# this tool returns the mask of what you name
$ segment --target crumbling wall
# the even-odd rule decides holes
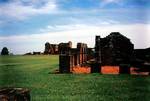
[[[87,44],[82,43],[78,43],[77,46],[77,48],[72,48],[72,42],[67,42],[69,43],[60,43],[59,46],[59,69],[61,73],[68,73],[72,71],[70,70],[74,69],[72,68],[78,65],[79,66],[83,65],[84,64],[85,64],[88,59],[87,56],[88,58],[88,49]]]
[[[104,38],[101,38],[101,57],[102,65],[118,65],[123,63],[130,64],[130,62],[133,57],[134,46],[133,45],[128,38],[122,35],[118,32],[112,32],[111,34]]]
[[[100,73],[101,71],[101,40],[100,36],[96,36],[95,41],[95,51],[94,58],[95,60],[94,61],[90,63],[91,67],[91,73]]]
[[[60,43],[59,46],[59,72],[62,73],[70,73],[71,67],[72,69],[73,64],[72,59],[73,61],[73,56],[71,54],[71,49],[72,47],[71,42],[67,42],[69,43]]]
[[[79,63],[80,64],[82,64],[86,62],[87,60],[88,52],[87,54],[88,50],[87,44],[83,43],[77,43],[77,52]]]
[[[112,32],[112,33],[104,38],[100,38],[100,36],[96,36],[95,41],[95,59],[94,63],[91,64],[91,72],[97,72],[101,71],[98,69],[101,69],[100,66],[106,66],[104,65],[111,66],[116,66],[120,65],[120,73],[127,72],[125,73],[129,73],[129,68],[131,67],[126,66],[126,63],[127,64],[131,64],[131,61],[133,57],[134,47],[133,45],[128,38],[122,35],[118,32]],[[123,65],[121,64],[125,64],[125,67],[124,65]]]
[[[59,53],[58,44],[50,44],[48,41],[45,45],[44,55],[45,54],[58,54]]]
[[[136,59],[145,61],[150,62],[150,48],[145,48],[147,49],[135,49],[134,51],[134,55]]]
[[[73,57],[70,55],[62,54],[60,55],[59,56],[59,72],[62,73],[70,73],[71,71],[72,65],[73,67],[72,61]]]

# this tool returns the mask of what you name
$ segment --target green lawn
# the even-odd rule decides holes
[[[89,74],[53,74],[52,72],[57,69],[58,69],[58,56],[4,56],[0,56],[0,87],[25,87],[30,89],[31,91],[31,95],[32,101],[149,101],[150,99],[150,77],[146,76],[116,75],[111,75]]]

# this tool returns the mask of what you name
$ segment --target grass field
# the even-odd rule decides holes
[[[58,56],[0,56],[0,87],[25,87],[30,89],[31,91],[31,95],[32,101],[150,101],[150,77],[146,76],[121,75],[111,75],[89,74],[53,74],[52,72],[57,69],[58,69]]]

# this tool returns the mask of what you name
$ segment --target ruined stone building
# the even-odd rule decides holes
[[[91,60],[92,54],[91,56],[92,52],[92,49],[87,47],[87,44],[83,43],[79,43],[77,44],[77,48],[72,48],[72,43],[70,42],[66,43],[60,43],[59,46],[59,52],[60,50],[59,57],[59,71],[62,73],[67,73],[71,72],[73,67],[78,66],[80,66],[86,64],[86,60],[87,62],[90,58]]]
[[[94,47],[98,47],[99,49],[97,56],[100,57],[101,61],[101,64],[104,65],[118,65],[122,63],[124,64],[127,63],[127,64],[130,63],[131,60],[133,56],[134,46],[131,42],[130,39],[129,39],[118,32],[112,32],[112,33],[104,38],[102,38],[96,39],[96,43],[98,39],[98,44]]]
[[[99,37],[101,36],[96,36],[95,41],[95,62],[91,64],[91,72],[100,72],[101,70],[101,66],[120,66],[119,69],[120,73],[129,73],[130,71],[130,65],[133,58],[134,46],[131,42],[130,39],[129,39],[118,32],[111,32],[113,33],[109,33],[111,34],[103,38]]]
[[[134,52],[134,62],[133,60],[132,65],[138,67],[138,71],[142,71],[143,72],[148,71],[150,76],[150,48],[145,48],[147,49],[135,49]]]
[[[95,41],[94,53],[92,50],[94,49],[87,47],[87,44],[83,43],[79,43],[77,44],[77,48],[74,48],[70,47],[69,43],[65,43],[59,44],[59,52],[60,50],[59,59],[59,69],[61,73],[67,73],[71,71],[73,67],[77,66],[78,65],[82,66],[83,65],[89,65],[90,63],[91,71],[92,72],[100,72],[101,68],[101,66],[109,65],[110,66],[114,66],[118,65],[123,69],[119,69],[124,72],[129,72],[130,66],[127,64],[130,64],[133,57],[134,50],[134,46],[129,39],[118,32],[113,32],[109,34],[111,35],[105,36],[107,37],[101,38],[100,36],[96,36]],[[91,61],[91,62],[87,64],[87,61]]]
[[[41,55],[41,52],[33,52],[33,55]]]
[[[58,44],[50,44],[48,41],[45,45],[44,55],[45,54],[58,54],[59,52],[58,48]]]

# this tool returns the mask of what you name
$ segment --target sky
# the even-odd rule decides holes
[[[77,42],[82,42],[87,43],[89,47],[94,47],[95,42],[95,35],[99,35],[104,38],[112,32],[119,32],[124,35],[131,39],[131,41],[134,45],[135,48],[146,48],[150,47],[150,0],[0,0],[0,51],[3,47],[7,47],[11,53],[16,54],[23,54],[28,52],[39,51],[44,52],[44,45],[46,42],[55,43],[65,42],[72,41],[73,43],[73,47],[76,47]]]

